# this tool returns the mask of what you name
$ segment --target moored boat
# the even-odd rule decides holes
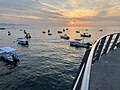
[[[13,51],[17,50],[11,47],[3,47],[1,48],[0,49],[0,59],[4,61],[5,62],[9,63],[10,64],[17,64],[18,61],[19,63],[19,56],[17,54],[13,53]]]
[[[17,41],[17,43],[23,45],[24,46],[28,46],[29,45],[28,41],[24,38],[18,38]]]
[[[58,31],[58,33],[62,33],[62,31]]]
[[[83,39],[74,39],[74,41],[70,41],[70,46],[79,47],[88,48],[93,44],[88,43],[90,42],[86,43],[82,42]]]
[[[91,37],[91,35],[87,33],[84,33],[79,35],[82,37]]]
[[[61,38],[66,39],[70,39],[70,37],[66,34],[62,35],[60,35]]]

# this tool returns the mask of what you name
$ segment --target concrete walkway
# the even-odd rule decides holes
[[[107,54],[102,56],[100,60],[95,62],[93,66],[92,65],[91,79],[90,86],[90,90],[120,90],[120,48],[113,51],[111,51]]]

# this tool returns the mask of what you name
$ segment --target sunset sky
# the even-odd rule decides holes
[[[105,26],[112,25],[120,25],[120,0],[0,0],[0,23],[15,23],[22,24],[35,25],[44,24],[54,26],[52,25],[58,26],[56,25],[62,26],[66,25],[81,26],[81,25],[92,26],[107,25]]]

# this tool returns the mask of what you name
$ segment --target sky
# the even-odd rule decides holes
[[[34,25],[41,25],[60,26],[104,26],[119,26],[120,24],[120,0],[0,0],[0,23],[10,23]]]

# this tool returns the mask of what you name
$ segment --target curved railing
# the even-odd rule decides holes
[[[116,48],[120,47],[120,33],[113,33],[115,34],[111,34],[104,36],[96,41],[92,47],[93,48],[89,48],[86,52],[84,56],[80,66],[79,69],[79,70],[76,77],[73,85],[72,90],[87,90],[89,89],[90,79],[91,70],[92,64],[93,64],[98,60],[99,60],[100,57],[105,54],[112,50],[116,49]]]

